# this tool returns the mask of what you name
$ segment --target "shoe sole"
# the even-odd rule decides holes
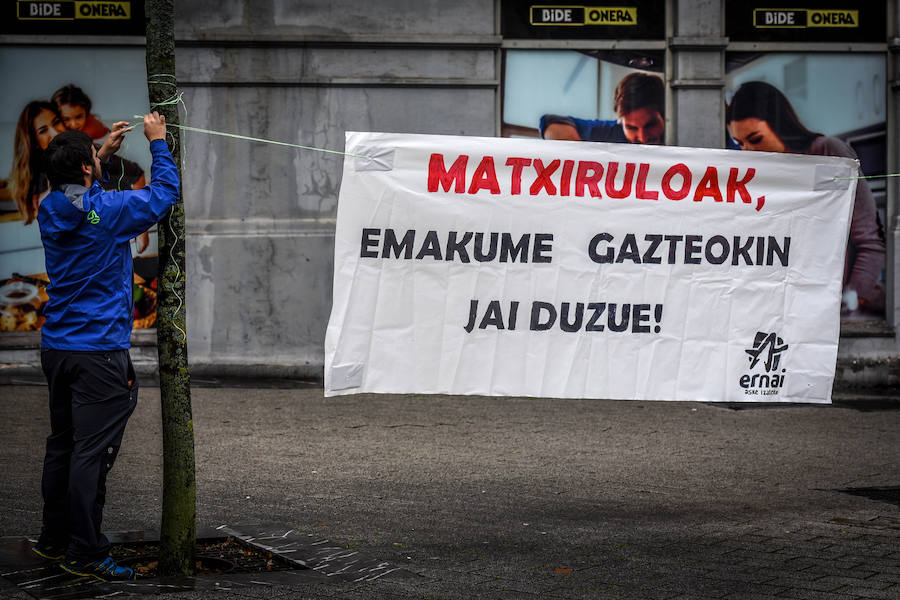
[[[127,581],[132,581],[136,579],[136,577],[128,578],[107,578],[97,574],[77,571],[68,566],[63,563],[59,563],[60,568],[68,573],[81,577],[92,577],[104,582]]]
[[[38,556],[48,560],[56,561],[60,561],[64,558],[64,554],[56,555],[50,555],[43,552],[32,546],[32,552]]]

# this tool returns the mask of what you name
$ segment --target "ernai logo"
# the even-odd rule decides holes
[[[746,395],[776,395],[784,383],[786,368],[780,368],[783,353],[788,349],[788,345],[775,333],[757,332],[752,348],[744,350],[749,357],[749,373],[743,374],[739,380],[740,387],[744,389]]]

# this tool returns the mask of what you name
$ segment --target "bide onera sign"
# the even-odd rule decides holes
[[[856,181],[857,166],[851,159],[723,150],[516,139],[347,132],[344,168],[337,215],[333,303],[325,344],[325,396],[364,392],[668,400],[829,402],[837,354],[842,271]]]

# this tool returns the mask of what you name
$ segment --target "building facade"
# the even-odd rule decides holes
[[[625,74],[637,70],[658,75],[665,83],[665,144],[709,148],[727,148],[726,105],[734,91],[745,81],[762,80],[780,88],[809,128],[843,139],[859,153],[866,175],[900,173],[900,1],[740,2],[729,0],[633,1],[611,7],[588,7],[557,2],[390,0],[362,3],[351,0],[181,0],[176,9],[177,78],[183,123],[198,128],[341,151],[346,131],[381,131],[483,136],[537,135],[541,114],[552,113],[615,120],[614,87]],[[195,374],[321,378],[324,359],[323,341],[331,307],[335,216],[342,169],[341,155],[190,132],[185,135],[184,191],[187,220],[189,354]],[[47,20],[72,2],[6,2],[20,10],[1,28],[0,56],[5,69],[19,74],[31,60],[53,62],[66,55],[80,57],[70,72],[98,86],[108,85],[104,64],[121,70],[135,98],[146,97],[142,58],[140,2],[87,3],[129,10],[129,20],[67,24]],[[885,235],[886,259],[880,283],[885,290],[885,308],[865,314],[850,310],[842,322],[837,385],[896,385],[900,379],[898,264],[898,177],[870,180]],[[22,271],[15,266],[35,253],[34,236],[11,216],[5,220],[0,255],[7,287]],[[39,331],[0,331],[0,360],[15,372],[36,368]],[[136,331],[134,355],[151,369],[155,352],[152,329]],[[28,98],[10,100],[0,133],[0,144],[11,146],[15,117]],[[119,108],[112,98],[123,94],[101,91],[107,111],[130,116],[147,108],[123,101]],[[61,72],[43,83],[47,96],[67,78]],[[23,19],[22,5],[58,6]],[[24,268],[25,275],[39,272],[39,263]],[[10,150],[0,160],[12,161]]]

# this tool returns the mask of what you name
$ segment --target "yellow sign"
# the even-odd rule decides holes
[[[51,0],[19,0],[17,4],[17,14],[18,20],[32,20],[36,21],[59,20],[67,21],[76,20],[129,20],[131,16],[131,1]]]
[[[75,19],[130,19],[131,1],[75,1]]]
[[[637,7],[585,7],[585,19],[584,23],[587,25],[621,25],[632,26],[637,24]]]
[[[566,6],[556,5],[531,5],[530,10],[530,25],[553,26],[637,26],[637,6],[593,6],[571,5]]]
[[[808,27],[849,27],[853,28],[858,27],[859,19],[859,10],[808,10]]]
[[[754,27],[759,28],[775,28],[780,29],[793,28],[797,29],[810,28],[859,28],[859,11],[843,9],[754,9]]]

